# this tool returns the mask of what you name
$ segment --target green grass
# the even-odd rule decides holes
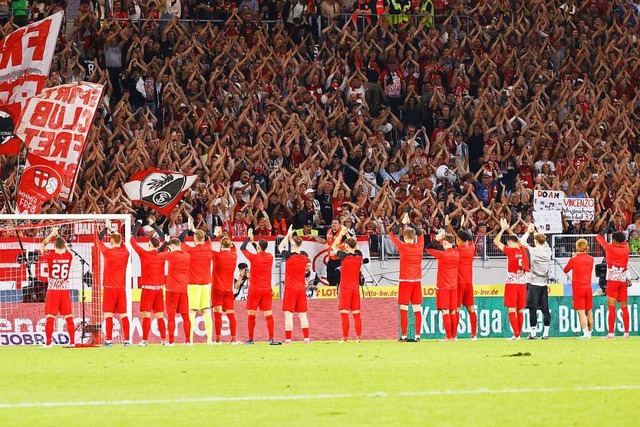
[[[597,339],[585,342],[572,339],[509,342],[504,340],[459,341],[454,343],[423,342],[415,344],[378,341],[346,344],[316,342],[308,346],[298,343],[288,346],[272,347],[262,344],[253,346],[112,348],[81,349],[1,348],[0,353],[0,426],[77,426],[179,425],[305,426],[434,425],[468,426],[523,425],[635,425],[640,399],[640,338],[608,341]],[[156,400],[173,401],[160,403],[17,408],[6,405],[15,403]],[[177,402],[176,398],[249,397],[245,400]],[[300,399],[260,400],[250,396],[302,396],[312,396]],[[397,396],[401,392],[415,392],[421,395]],[[613,387],[606,390],[595,390],[596,386]],[[385,394],[378,396],[360,396],[378,392]],[[353,395],[347,398],[325,395]],[[480,388],[494,391],[480,393]]]

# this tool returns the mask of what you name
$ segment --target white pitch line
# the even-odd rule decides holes
[[[497,394],[582,392],[580,391],[605,391],[640,390],[640,385],[621,385],[619,386],[597,386],[553,388],[488,389],[456,390],[445,390],[394,392],[386,392],[342,394],[292,395],[254,396],[214,396],[195,398],[161,399],[135,400],[118,400],[110,401],[106,400],[88,401],[4,403],[0,403],[0,409],[40,408],[88,406],[117,406],[155,404],[239,402],[252,401],[281,401],[346,399],[369,398],[406,397],[416,397]]]

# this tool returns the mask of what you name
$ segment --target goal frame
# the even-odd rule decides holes
[[[34,220],[37,221],[104,221],[108,220],[113,221],[121,221],[124,225],[123,243],[132,255],[133,250],[130,243],[132,229],[132,217],[128,214],[0,214],[0,221]],[[127,265],[125,290],[127,298],[127,317],[131,320],[133,315],[132,292],[132,258],[130,254]],[[100,283],[102,291],[104,274],[102,271]],[[101,259],[99,268],[104,269],[104,263]]]

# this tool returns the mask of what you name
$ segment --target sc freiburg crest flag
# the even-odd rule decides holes
[[[160,212],[165,216],[169,216],[188,189],[192,186],[196,179],[197,175],[188,175],[178,172],[164,171],[153,167],[149,167],[132,175],[130,179],[124,186],[125,191],[130,199],[134,202],[150,207]]]
[[[61,192],[64,173],[63,167],[53,162],[36,155],[29,153],[27,156],[27,163],[21,177],[16,200],[16,206],[18,213],[36,214],[40,212],[41,205],[57,196]]]

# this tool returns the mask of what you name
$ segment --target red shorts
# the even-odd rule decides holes
[[[436,310],[446,310],[453,311],[457,310],[458,305],[457,290],[455,289],[436,289]]]
[[[606,296],[615,299],[619,302],[628,302],[628,287],[626,282],[614,281],[607,281]]]
[[[147,312],[160,313],[164,312],[164,298],[162,289],[156,290],[143,288],[141,292],[140,309],[141,312]]]
[[[166,291],[166,301],[167,313],[171,315],[171,314],[178,313],[184,315],[188,315],[189,312],[188,295],[186,292],[180,292]]]
[[[423,301],[422,290],[422,286],[421,281],[412,282],[400,281],[399,285],[398,298],[398,305],[408,305],[410,304],[421,305]]]
[[[360,311],[361,307],[360,298],[360,290],[356,288],[357,289],[349,289],[339,288],[339,302],[338,309],[343,310]]]
[[[246,309],[254,311],[258,309],[262,311],[272,311],[272,306],[273,296],[271,290],[253,290],[251,287],[248,292],[247,297]]]
[[[113,313],[122,314],[127,312],[126,307],[127,309],[126,290],[123,288],[119,288],[103,287],[103,312],[109,313]]]
[[[217,307],[221,306],[223,311],[232,310],[234,309],[234,295],[233,291],[225,290],[213,289],[212,294],[212,306]]]
[[[282,310],[285,311],[297,313],[304,313],[308,311],[307,301],[306,290],[284,289],[284,297],[283,301]]]
[[[59,314],[62,316],[67,316],[72,314],[72,309],[70,291],[68,290],[47,290],[46,294],[45,305],[45,315],[51,315],[55,316]]]
[[[524,309],[526,305],[526,294],[527,286],[524,284],[506,284],[504,292],[504,305],[509,308]]]
[[[592,310],[593,304],[592,292],[591,288],[573,288],[573,310]]]
[[[460,284],[459,282],[457,290],[458,307],[464,306],[465,307],[469,307],[474,306],[474,300],[473,285],[470,283],[466,283]]]

